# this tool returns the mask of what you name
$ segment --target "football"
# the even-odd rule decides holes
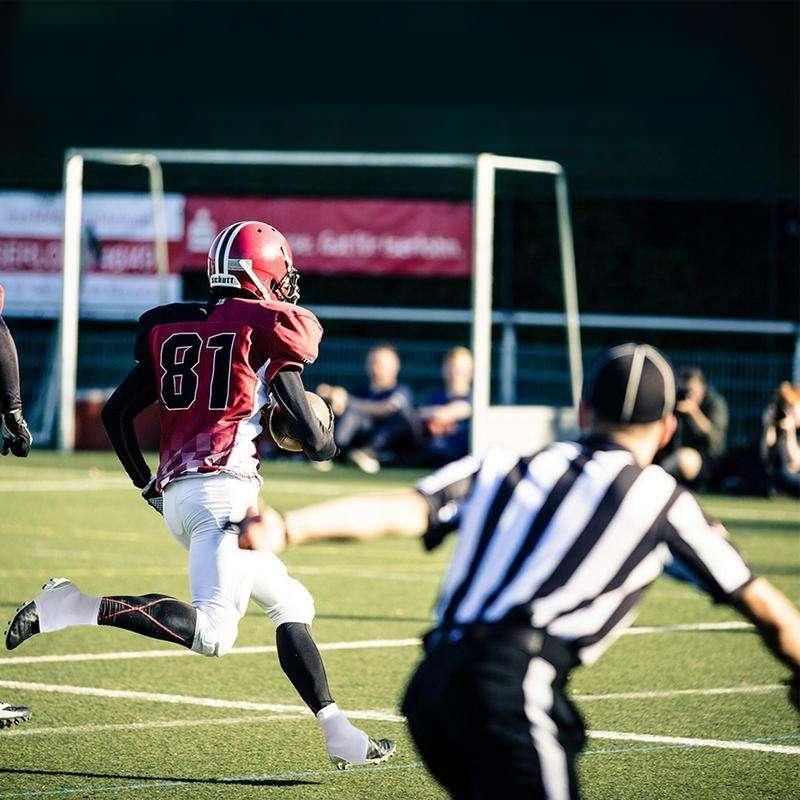
[[[291,419],[279,403],[275,402],[270,409],[268,421],[268,428],[271,438],[280,449],[291,452],[302,452],[302,443],[293,435]],[[316,393],[306,390],[306,396],[312,409],[324,427],[330,429],[333,423],[333,415],[326,401]]]

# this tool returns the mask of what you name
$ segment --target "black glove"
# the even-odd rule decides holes
[[[156,511],[163,516],[163,495],[156,489],[156,478],[152,477],[148,484],[141,492],[142,496],[149,505]]]
[[[33,440],[29,427],[23,417],[21,408],[2,415],[2,442],[0,446],[0,454],[6,455],[10,452],[17,457],[27,457]]]
[[[792,706],[800,713],[800,670],[796,670],[788,682],[789,686],[789,700]]]

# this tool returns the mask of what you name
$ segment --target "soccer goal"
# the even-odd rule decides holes
[[[81,215],[84,165],[91,162],[124,166],[144,166],[149,171],[157,270],[162,277],[168,273],[162,165],[303,168],[463,170],[472,172],[472,298],[471,341],[474,357],[472,449],[478,453],[497,443],[523,449],[539,446],[574,426],[582,378],[582,361],[574,253],[566,175],[561,165],[553,161],[495,155],[294,151],[159,150],[141,152],[89,148],[67,150],[64,161],[63,285],[59,337],[58,364],[53,376],[58,386],[58,448],[71,452],[75,442],[75,412],[81,261]],[[564,305],[572,405],[562,407],[493,405],[491,401],[492,343],[493,325],[502,321],[493,307],[492,292],[495,254],[494,239],[496,200],[496,176],[499,171],[548,175],[554,180],[554,201]]]

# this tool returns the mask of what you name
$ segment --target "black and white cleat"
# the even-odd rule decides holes
[[[29,720],[31,717],[31,712],[29,708],[24,706],[15,706],[0,702],[0,729],[16,725]]]
[[[9,623],[5,635],[5,641],[7,650],[13,650],[25,641],[40,632],[39,617],[36,601],[42,594],[56,590],[72,583],[64,578],[51,578],[42,588],[42,592],[34,599],[18,607],[16,614]]]
[[[396,741],[385,739],[376,740],[371,737],[368,737],[367,751],[363,762],[351,762],[344,758],[338,756],[330,755],[330,758],[335,767],[340,770],[346,770],[353,766],[357,766],[381,763],[386,761],[395,755],[396,749]]]

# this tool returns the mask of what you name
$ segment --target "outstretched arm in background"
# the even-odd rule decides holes
[[[260,514],[250,516],[241,523],[240,546],[246,549],[267,549],[279,553],[287,546],[339,539],[370,540],[390,536],[421,537],[428,528],[428,504],[420,494],[413,490],[403,490],[398,492],[352,495],[307,506],[281,515],[269,507],[262,510]]]
[[[800,711],[800,613],[787,597],[764,578],[756,578],[743,589],[737,600],[732,603],[735,608],[754,624],[765,644],[777,658],[792,670],[792,676],[790,680],[790,701]]]

